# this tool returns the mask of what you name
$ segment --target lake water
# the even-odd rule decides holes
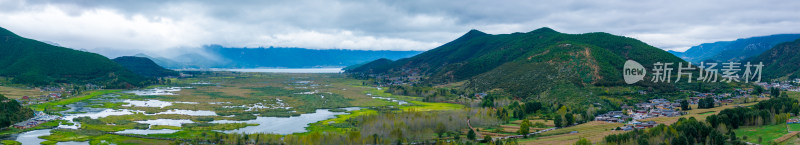
[[[186,110],[175,109],[171,110],[168,110],[164,112],[160,112],[153,115],[162,114],[180,114],[194,116],[217,116],[217,115],[214,111],[202,110]],[[148,114],[146,115],[151,115],[149,114]]]
[[[190,123],[194,123],[193,121],[186,119],[177,120],[173,119],[157,119],[155,120],[136,121],[135,122],[139,123],[148,124],[152,127],[154,125],[163,125],[181,127],[182,125],[183,124]]]
[[[216,70],[226,71],[243,72],[256,72],[275,73],[341,73],[343,72],[342,68],[288,68],[270,69],[264,68],[266,69],[213,69]]]
[[[141,129],[127,129],[129,130],[125,130],[116,132],[114,133],[123,134],[137,134],[141,135],[156,134],[169,134],[177,132],[179,130],[163,129],[159,130]]]
[[[303,114],[299,116],[289,117],[257,117],[257,119],[244,121],[218,120],[213,121],[209,123],[243,123],[260,124],[257,126],[250,126],[234,130],[227,130],[221,132],[230,133],[266,133],[287,134],[304,132],[308,131],[304,128],[308,127],[308,124],[336,117],[334,115],[348,114],[344,112],[332,112],[327,109],[318,109],[315,113]],[[355,107],[351,107],[347,108],[342,108],[349,111],[357,110],[361,108]]]
[[[286,117],[258,117],[253,120],[242,121],[222,120],[216,120],[209,123],[245,123],[260,124],[257,126],[250,126],[238,129],[221,131],[227,133],[266,133],[287,134],[305,132],[308,124],[332,118],[336,115],[347,114],[346,112],[332,112],[327,109],[318,109],[315,113],[301,114],[300,116]],[[60,125],[56,128],[78,129],[81,124],[71,121],[75,118],[82,117],[88,117],[95,119],[109,116],[126,115],[137,113],[143,113],[145,111],[124,109],[95,108],[87,107],[88,103],[81,102],[66,105],[71,108],[66,111],[62,111],[63,116],[62,119],[74,123],[74,125]],[[175,103],[198,104],[197,102],[169,102],[153,99],[140,101],[136,100],[118,100],[105,98],[100,100],[114,102],[127,102],[129,106],[152,107],[164,107],[169,106]],[[45,136],[50,134],[50,129],[37,130],[30,131],[14,135],[9,137],[23,143],[24,145],[31,144],[36,145],[45,140],[37,138],[40,136]],[[216,116],[216,112],[204,110],[187,110],[173,109],[156,114],[182,114],[196,116]],[[135,121],[139,123],[144,123],[152,125],[159,125],[180,126],[186,123],[195,123],[191,120],[158,119],[154,120]],[[128,129],[116,133],[135,134],[167,134],[179,131],[170,129],[154,130]],[[281,100],[277,100],[280,105],[270,106],[259,104],[261,106],[242,106],[251,109],[258,107],[265,108],[286,108]],[[81,145],[88,144],[88,142],[59,142],[58,145]],[[360,107],[350,107],[342,109],[349,111],[358,110]],[[231,102],[216,102],[222,104],[226,104]],[[149,116],[155,114],[145,114]],[[166,92],[174,91],[172,90]]]

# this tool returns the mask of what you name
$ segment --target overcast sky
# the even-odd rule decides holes
[[[389,1],[365,0],[298,0],[276,1],[257,0],[249,1],[199,1],[101,0],[0,0],[0,26],[25,37],[43,41],[54,42],[66,47],[84,49],[111,57],[136,54],[140,52],[171,57],[210,44],[218,44],[229,47],[298,47],[318,49],[401,50],[429,50],[450,41],[472,29],[476,29],[492,34],[527,32],[542,27],[549,27],[564,33],[606,32],[636,38],[654,46],[667,50],[684,51],[692,46],[709,42],[733,40],[739,38],[784,33],[800,33],[800,1],[792,0],[777,1],[765,0],[687,0],[639,1],[593,0],[581,1],[559,0],[540,1],[522,0],[511,1],[493,0],[476,1],[472,0],[393,0]]]

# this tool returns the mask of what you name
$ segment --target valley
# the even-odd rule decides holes
[[[391,145],[787,145],[800,144],[800,30],[797,12],[800,2],[788,1],[645,1],[641,2],[595,1],[430,1],[110,1],[83,0],[72,1],[0,0],[0,110],[0,145]]]

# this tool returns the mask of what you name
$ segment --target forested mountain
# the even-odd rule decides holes
[[[139,75],[149,77],[160,77],[173,76],[177,76],[180,74],[177,72],[172,70],[166,69],[158,65],[151,60],[147,58],[143,57],[129,56],[123,56],[113,59],[113,60],[127,69]]]
[[[0,124],[0,128],[4,128],[9,126],[14,123],[26,120],[34,116],[33,110],[26,107],[21,106],[16,100],[9,99],[4,96],[0,93],[0,111]]]
[[[767,50],[780,43],[792,41],[796,39],[800,39],[800,34],[778,34],[776,35],[772,35],[739,39],[732,41],[722,41],[711,43],[706,43],[696,46],[694,46],[684,52],[671,52],[675,55],[689,62],[698,63],[702,61],[709,62],[737,62],[749,57],[755,56]]]
[[[621,73],[623,65],[626,60],[635,60],[644,65],[648,69],[656,62],[684,62],[679,58],[635,39],[601,32],[581,34],[566,34],[555,31],[549,28],[542,28],[526,33],[520,33],[493,35],[487,34],[476,30],[472,30],[455,40],[436,48],[410,58],[389,62],[385,60],[378,60],[370,64],[386,64],[384,65],[366,65],[348,69],[347,72],[354,75],[382,75],[388,77],[402,77],[411,74],[422,74],[422,84],[444,84],[465,81],[464,87],[480,91],[494,90],[498,89],[507,91],[518,97],[532,97],[545,92],[594,85],[615,85],[624,84]],[[551,97],[541,99],[555,99]]]
[[[257,68],[262,67],[281,68],[301,68],[324,67],[342,67],[364,63],[380,58],[387,58],[395,60],[412,56],[421,53],[420,51],[378,51],[356,50],[334,49],[320,50],[300,48],[231,48],[218,45],[210,45],[203,48],[205,54],[190,53],[171,59],[155,57],[148,57],[158,64],[167,68]]]
[[[762,72],[764,73],[762,76],[762,80],[769,79],[773,79],[782,78],[789,79],[800,78],[800,38],[791,42],[782,43],[766,51],[759,55],[746,60],[743,63],[749,62],[754,63],[762,62],[764,65]]]
[[[80,51],[53,45],[34,40],[21,37],[3,28],[0,28],[0,76],[6,76],[13,77],[13,82],[17,83],[35,85],[45,85],[57,83],[92,83],[98,85],[103,85],[109,88],[123,88],[144,85],[145,79],[127,70],[120,65],[103,56],[93,53]]]

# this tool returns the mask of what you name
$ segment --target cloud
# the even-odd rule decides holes
[[[455,1],[423,0],[384,1],[378,0],[350,1],[341,0],[229,1],[152,1],[130,0],[115,1],[73,0],[0,0],[0,27],[4,27],[29,38],[55,42],[71,48],[85,49],[112,57],[140,52],[173,56],[210,44],[218,44],[230,47],[258,47],[262,46],[299,47],[318,49],[403,50],[428,50],[457,38],[471,28],[494,34],[526,32],[542,27],[550,27],[562,32],[571,33],[604,32],[636,38],[662,49],[683,51],[691,46],[709,42],[780,33],[798,33],[800,21],[800,2],[790,1],[733,1],[717,0],[701,1],[679,0],[663,0],[636,2],[618,0],[602,1],[537,1],[515,0],[486,1],[472,0]]]

